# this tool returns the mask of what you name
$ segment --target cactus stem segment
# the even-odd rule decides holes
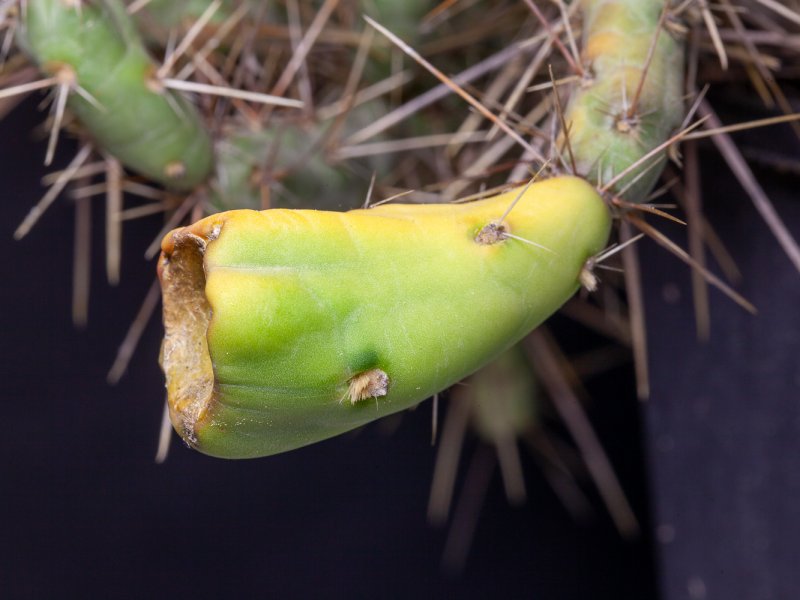
[[[610,227],[610,212],[592,185],[575,177],[556,177],[533,185],[501,226],[498,219],[516,194],[516,190],[467,204],[417,205],[392,204],[344,213],[302,210],[230,211],[173,231],[164,238],[159,269],[164,298],[165,337],[161,362],[166,374],[171,422],[188,444],[210,455],[229,458],[250,458],[283,452],[343,433],[381,416],[409,408],[481,367],[531,330],[575,292],[584,262],[604,246]],[[492,247],[475,242],[482,228],[496,242]],[[531,252],[518,241],[539,245]]]
[[[29,2],[22,14],[20,34],[25,50],[44,72],[52,75],[57,88],[52,129],[45,164],[51,161],[64,109],[70,108],[97,148],[119,160],[123,165],[176,191],[191,191],[207,179],[211,172],[214,160],[211,138],[198,111],[180,94],[162,88],[153,76],[156,67],[126,10],[123,0],[82,1],[72,0],[38,0]],[[166,168],[169,162],[181,161],[181,174]]]

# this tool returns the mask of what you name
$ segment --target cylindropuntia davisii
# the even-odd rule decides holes
[[[523,193],[514,191],[480,201],[458,205],[387,205],[344,213],[317,211],[230,211],[171,232],[165,239],[159,269],[163,289],[166,337],[161,351],[173,423],[186,442],[203,452],[220,457],[243,458],[273,454],[325,439],[415,404],[473,372],[528,333],[575,293],[585,261],[605,245],[611,223],[607,208],[593,187],[579,178],[560,177],[533,184]]]

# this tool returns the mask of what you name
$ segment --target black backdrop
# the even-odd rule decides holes
[[[674,258],[648,244],[644,256],[653,376],[653,396],[647,406],[646,424],[656,528],[660,533],[658,555],[665,598],[770,600],[800,598],[800,356],[800,275],[784,254],[720,158],[708,151],[704,157],[705,199],[710,217],[722,234],[744,275],[740,290],[760,311],[754,318],[716,292],[711,293],[711,339],[706,345],[695,342],[689,272],[676,266]],[[800,239],[800,198],[796,192],[796,177],[766,170],[755,171],[794,237]],[[773,129],[739,137],[745,146],[800,157],[798,140]],[[669,233],[679,239],[678,229]]]

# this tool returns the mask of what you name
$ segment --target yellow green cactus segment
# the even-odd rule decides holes
[[[648,54],[658,31],[665,0],[583,0],[584,28],[583,61],[589,69],[588,78],[573,95],[566,111],[571,147],[575,157],[579,173],[601,183],[607,182],[665,140],[680,124],[683,114],[682,86],[683,42],[666,27],[659,32],[652,58],[647,67]],[[632,201],[642,201],[659,176],[661,168],[653,168],[631,185],[625,196]],[[616,189],[622,189],[650,165],[646,164],[618,183]],[[643,79],[643,83],[637,100],[637,91]]]
[[[71,85],[68,105],[102,150],[113,155],[131,169],[176,190],[188,190],[203,182],[211,172],[213,159],[211,140],[196,109],[180,95],[161,87],[155,76],[157,68],[145,50],[123,4],[116,0],[104,0],[94,3],[53,0],[35,0],[26,5],[22,44],[43,71]]]
[[[235,458],[269,455],[319,441],[413,405],[477,370],[537,326],[575,292],[584,262],[605,245],[611,223],[607,208],[592,186],[578,178],[564,177],[533,184],[501,224],[505,233],[534,242],[537,246],[504,235],[491,244],[475,240],[484,227],[498,221],[520,191],[462,205],[389,205],[343,213],[304,210],[230,211],[169,234],[164,241],[160,271],[164,293],[166,335],[162,355],[175,427],[192,446],[211,455]],[[208,360],[196,358],[197,351],[208,353]]]

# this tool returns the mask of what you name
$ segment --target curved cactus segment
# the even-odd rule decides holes
[[[575,157],[579,173],[601,184],[608,181],[667,139],[683,118],[682,88],[683,44],[669,29],[663,27],[661,16],[665,6],[664,0],[583,0],[584,27],[583,62],[589,66],[589,76],[573,94],[566,112],[571,147]],[[653,168],[641,175],[650,165],[646,164],[618,182],[616,189],[622,189],[642,175],[627,191],[626,196],[630,201],[642,201],[659,176],[661,168]],[[657,42],[650,58],[650,50],[657,36]]]
[[[104,0],[94,4],[57,0],[38,0],[28,3],[22,36],[24,47],[44,71],[67,82],[75,89],[80,88],[83,94],[70,93],[68,105],[101,148],[116,157],[126,166],[173,189],[188,190],[203,182],[211,172],[213,157],[211,141],[195,108],[181,96],[161,86],[155,76],[156,68],[141,43],[132,23],[118,0]]]
[[[501,224],[497,222],[519,191],[464,205],[388,205],[345,213],[280,210],[227,212],[175,231],[165,237],[159,270],[163,288],[166,335],[162,353],[173,423],[187,442],[207,454],[234,458],[270,455],[325,439],[416,404],[481,367],[537,326],[576,291],[580,272],[587,259],[604,245],[611,225],[608,211],[594,189],[582,179],[564,177],[533,184]],[[498,235],[479,237],[491,224]]]

